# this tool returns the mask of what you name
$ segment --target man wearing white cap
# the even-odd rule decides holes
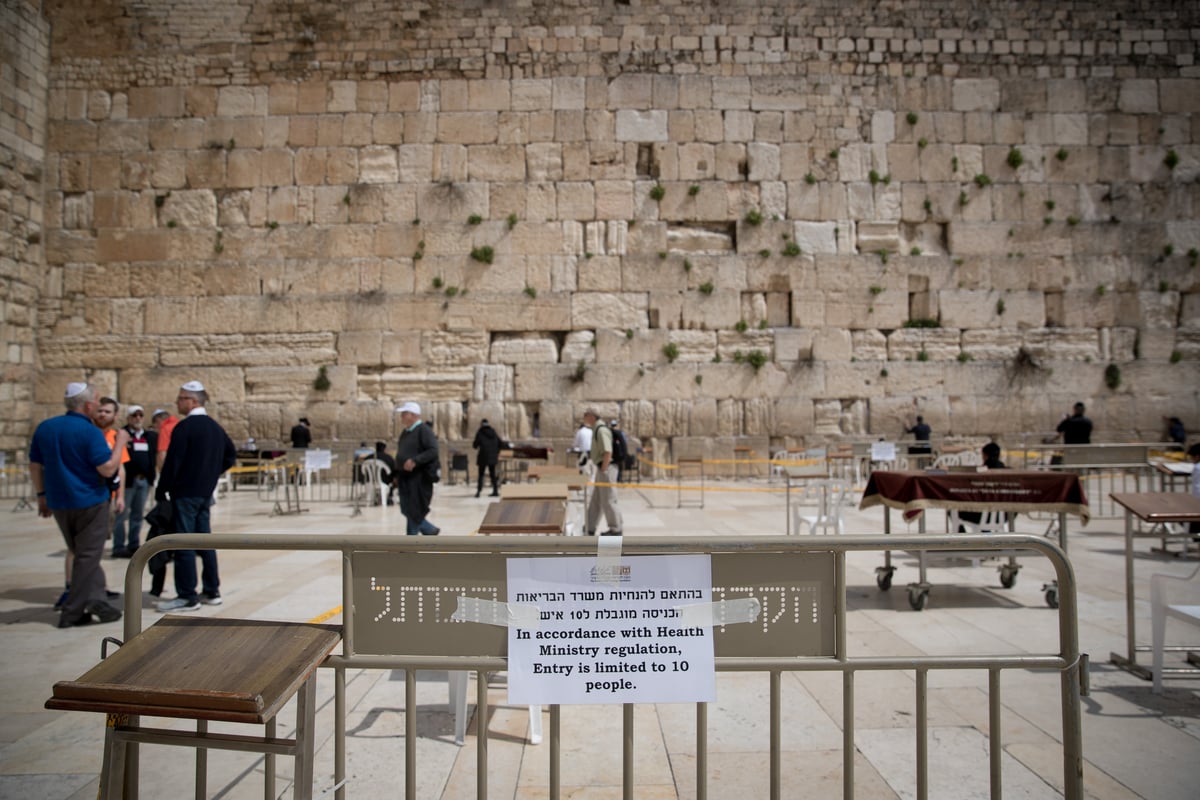
[[[402,428],[395,458],[397,468],[394,473],[400,501],[401,512],[406,518],[406,534],[411,535],[437,535],[441,530],[427,519],[433,497],[433,484],[439,480],[438,470],[440,466],[438,442],[432,427],[422,421],[420,405],[409,400],[395,410],[400,414]]]
[[[205,407],[208,397],[203,383],[191,380],[180,388],[176,401],[181,420],[174,428],[159,479],[155,499],[169,498],[172,504],[173,531],[179,533],[211,533],[210,512],[214,490],[221,475],[236,463],[236,449],[225,430],[207,414]],[[176,550],[173,557],[176,598],[158,603],[156,607],[159,611],[187,612],[197,610],[201,604],[218,605],[222,603],[216,551],[212,550]],[[202,594],[197,594],[196,554],[203,561]]]
[[[131,438],[127,447],[129,460],[125,465],[125,507],[117,516],[113,535],[112,554],[113,558],[128,558],[138,549],[145,505],[150,489],[156,479],[156,463],[157,433],[144,428],[144,407],[135,404],[128,407],[126,430]]]
[[[31,481],[37,494],[39,516],[46,517],[53,515],[74,561],[68,594],[63,604],[58,626],[62,628],[88,624],[96,617],[103,623],[120,619],[121,612],[107,603],[104,574],[101,563],[110,528],[109,491],[106,481],[118,471],[128,438],[127,432],[117,431],[116,447],[111,448],[91,418],[99,401],[96,387],[84,382],[69,383],[64,394],[66,414],[43,421],[34,432],[29,453]]]

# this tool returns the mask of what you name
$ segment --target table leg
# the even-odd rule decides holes
[[[297,694],[296,723],[296,743],[294,800],[308,800],[312,798],[315,720],[315,695],[316,675],[315,671],[305,682]]]
[[[204,800],[207,796],[207,748],[196,747],[196,756],[195,793],[196,800]],[[208,725],[207,720],[197,720],[196,724],[198,738],[207,733]]]
[[[1132,509],[1125,509],[1125,576],[1127,647],[1126,654],[1110,653],[1110,662],[1124,670],[1147,680],[1152,678],[1151,672],[1137,663],[1137,657],[1134,580],[1133,528],[1134,526]]]

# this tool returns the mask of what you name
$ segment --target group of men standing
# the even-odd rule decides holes
[[[39,516],[55,518],[68,550],[67,591],[61,601],[59,628],[119,620],[122,613],[108,602],[114,595],[108,591],[101,561],[110,531],[114,534],[113,557],[128,557],[137,549],[146,498],[157,480],[155,496],[158,503],[170,503],[171,532],[210,533],[209,510],[219,476],[236,462],[234,445],[220,425],[206,415],[207,391],[198,380],[181,385],[175,404],[182,418],[177,421],[160,408],[154,415],[158,431],[143,428],[144,408],[130,406],[127,427],[113,429],[118,407],[116,400],[101,397],[95,385],[84,382],[69,383],[64,394],[65,414],[42,421],[34,432],[29,452],[31,482],[37,495]],[[196,551],[178,550],[173,552],[177,598],[157,604],[161,611],[192,611],[202,603],[221,604],[215,550],[198,551],[204,566],[202,597],[196,590]]]

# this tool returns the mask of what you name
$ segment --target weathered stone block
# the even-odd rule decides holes
[[[647,327],[647,299],[645,294],[577,292],[570,299],[571,328],[576,330],[583,329],[612,328],[618,329]]]
[[[499,364],[555,363],[559,361],[558,345],[552,339],[536,337],[521,337],[517,338],[498,338],[491,343],[489,362]]]

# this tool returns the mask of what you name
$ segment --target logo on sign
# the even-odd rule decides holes
[[[620,565],[611,565],[593,566],[590,570],[590,582],[595,583],[611,583],[615,582],[628,583],[632,578],[631,567],[627,565],[622,564]]]

